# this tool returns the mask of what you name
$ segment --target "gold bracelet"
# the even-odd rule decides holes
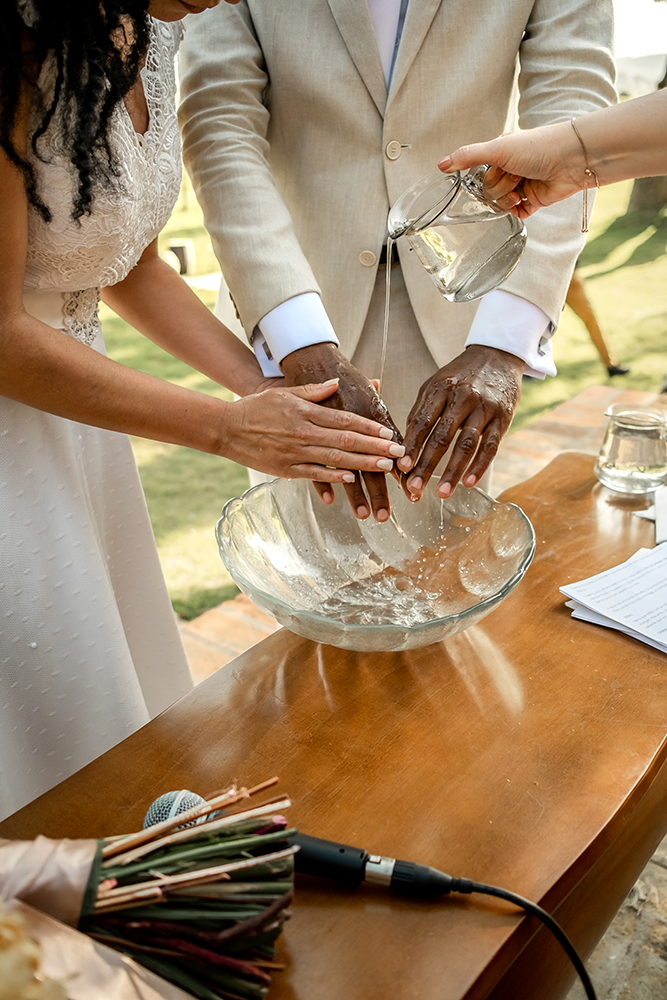
[[[582,221],[581,233],[588,233],[588,202],[587,195],[589,182],[592,177],[595,181],[595,186],[599,189],[599,181],[596,173],[590,168],[586,149],[582,138],[575,124],[574,120],[569,121],[581,146],[585,163],[583,192]]]

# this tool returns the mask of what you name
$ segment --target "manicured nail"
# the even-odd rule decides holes
[[[467,487],[471,487],[475,485],[477,481],[477,477],[472,474],[464,478],[464,483]]]
[[[364,519],[368,517],[370,512],[365,506],[360,506],[356,508],[356,514],[359,519]]]
[[[398,458],[402,457],[405,453],[405,446],[395,443],[390,446],[389,450],[389,454],[393,457]]]
[[[376,464],[378,469],[390,472],[393,468],[393,461],[390,459],[379,458]]]
[[[383,522],[389,519],[389,511],[383,508],[382,508],[377,511],[376,516],[376,521]]]
[[[444,483],[437,486],[437,491],[438,495],[444,498],[448,497],[452,491],[452,487],[450,483]]]
[[[340,383],[339,382],[339,378],[333,378],[321,383],[325,386],[329,386]]]
[[[412,458],[408,455],[407,455],[401,459],[397,462],[398,467],[402,470],[406,472],[410,470],[413,466],[413,462]]]
[[[380,437],[389,440],[393,438],[393,432],[387,427],[381,427],[379,434]]]
[[[356,477],[354,473],[345,473],[342,478],[344,483],[352,483],[354,482]]]
[[[424,483],[421,477],[417,476],[410,479],[407,484],[409,489],[414,492],[421,492],[424,487]]]
[[[332,494],[328,492],[324,492],[322,495],[322,499],[325,504],[330,504],[332,503],[334,498],[333,498]]]
[[[448,155],[441,160],[438,164],[438,168],[443,171],[448,169],[452,164],[452,157]]]

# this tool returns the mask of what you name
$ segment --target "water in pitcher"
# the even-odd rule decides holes
[[[480,166],[465,176],[458,174],[444,175],[438,171],[423,178],[407,189],[391,208],[388,221],[388,232],[393,239],[405,238],[443,296],[452,302],[467,302],[482,296],[506,279],[518,263],[525,248],[527,237],[524,225],[518,218],[501,210],[484,196],[483,187],[486,166]]]
[[[496,215],[482,220],[478,218],[469,221],[441,218],[433,225],[408,237],[412,248],[442,294],[450,301],[463,302],[478,298],[497,286],[514,266],[525,245],[525,230],[514,216]]]

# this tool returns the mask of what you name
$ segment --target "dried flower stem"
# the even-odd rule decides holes
[[[173,844],[232,826],[243,820],[270,814],[278,809],[287,808],[291,805],[290,799],[284,798],[254,809],[232,814],[219,819],[212,819],[205,823],[179,830],[156,840],[153,840],[123,854],[110,858],[102,864],[102,868],[106,869],[120,865],[127,865],[137,860],[146,854]],[[182,813],[179,818],[186,814]]]
[[[211,798],[203,805],[194,807],[177,815],[173,818],[154,825],[146,829],[122,838],[113,838],[105,846],[102,853],[104,858],[112,857],[152,840],[184,824],[223,807],[231,805],[278,783],[278,777],[274,777],[249,789],[233,786],[220,794]]]
[[[115,856],[156,838],[184,824],[207,814],[213,811],[234,803],[248,796],[248,789],[232,789],[200,806],[196,806],[179,814],[171,819],[165,820],[150,827],[106,844],[102,852],[104,858]]]
[[[106,902],[116,901],[120,898],[126,899],[143,898],[149,888],[159,887],[164,890],[175,886],[182,887],[206,883],[225,877],[228,873],[254,867],[261,864],[289,857],[296,853],[299,847],[293,846],[280,851],[206,869],[199,869],[195,873],[191,872],[177,875],[159,877],[149,883],[143,882],[107,890],[94,906],[96,910],[104,907]]]

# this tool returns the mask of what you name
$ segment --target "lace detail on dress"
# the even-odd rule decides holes
[[[101,329],[98,310],[100,293],[99,287],[64,293],[63,313],[64,321],[63,331],[73,338],[91,346]]]
[[[27,290],[59,290],[63,292],[78,292],[115,284],[128,274],[148,244],[153,240],[168,221],[179,191],[181,172],[180,145],[175,106],[175,57],[182,31],[180,24],[170,24],[151,19],[150,41],[145,66],[141,75],[149,113],[149,128],[144,136],[136,134],[125,105],[121,101],[112,114],[111,144],[118,161],[120,175],[111,191],[101,188],[96,191],[92,215],[75,222],[71,217],[75,172],[62,151],[62,132],[56,119],[37,146],[47,162],[32,158],[40,186],[53,215],[51,223],[45,223],[36,211],[29,211],[29,234],[25,286]],[[39,84],[46,94],[53,85],[53,65],[44,65]],[[80,300],[73,301],[72,329],[88,329],[89,316],[79,326]]]

